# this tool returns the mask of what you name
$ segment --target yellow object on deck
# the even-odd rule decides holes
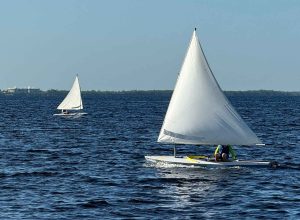
[[[189,155],[188,154],[187,159],[194,162],[197,162],[197,160],[202,159],[206,159],[207,161],[208,157],[209,156],[199,155]]]
[[[188,155],[187,158],[192,159],[207,159],[208,157],[209,156],[199,155]]]

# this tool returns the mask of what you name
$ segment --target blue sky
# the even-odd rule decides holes
[[[96,90],[173,89],[181,65],[194,27],[197,27],[197,32],[208,61],[221,87],[225,90],[243,90],[268,89],[290,91],[300,91],[300,1],[294,0],[189,0],[148,0],[110,0],[106,1],[96,0],[37,0],[33,1],[23,0],[1,0],[0,8],[0,88],[30,86],[43,89],[69,89],[77,72],[83,90]]]

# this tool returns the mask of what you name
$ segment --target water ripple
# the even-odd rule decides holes
[[[300,164],[300,97],[245,97],[233,96],[229,97],[240,114],[266,145],[265,147],[235,147],[240,159],[254,157],[259,160],[274,160],[280,163],[277,168],[238,168],[214,169],[147,163],[143,155],[171,155],[173,146],[157,144],[156,141],[168,104],[171,93],[124,93],[91,95],[83,96],[88,116],[74,119],[65,119],[52,116],[58,103],[62,100],[62,96],[36,97],[0,96],[2,110],[0,114],[0,145],[1,149],[0,166],[0,208],[6,212],[0,212],[0,219],[218,219],[300,219],[300,178],[299,174]],[[202,154],[209,155],[214,151],[214,147],[179,146],[178,154]]]

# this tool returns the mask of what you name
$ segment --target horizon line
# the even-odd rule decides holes
[[[81,90],[81,92],[139,92],[162,91],[174,91],[174,89],[129,89],[111,90],[101,90],[92,89],[88,90]],[[257,91],[264,92],[286,92],[291,93],[295,92],[299,94],[300,90],[298,91],[277,90],[271,89],[251,89],[249,90],[221,90],[224,92],[259,92]],[[69,91],[69,89],[48,89],[46,90],[38,88],[31,87],[23,88],[14,87],[15,89],[38,90],[42,92],[56,91],[60,92]],[[13,88],[7,88],[5,89],[0,89],[1,92],[5,91]]]

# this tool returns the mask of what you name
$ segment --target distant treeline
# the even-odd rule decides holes
[[[141,90],[119,91],[102,91],[90,90],[88,91],[82,91],[82,95],[111,95],[115,94],[124,95],[128,94],[129,95],[164,95],[168,96],[172,94],[173,90]],[[247,91],[225,91],[226,96],[300,96],[300,91],[298,92],[275,91],[272,90],[251,90]],[[65,95],[69,92],[65,90],[58,90],[50,89],[52,90],[43,91],[32,93],[17,94],[11,93],[7,94],[1,93],[0,94],[5,95],[17,95],[38,96],[54,96],[61,95],[61,96]]]
[[[225,94],[231,96],[300,96],[300,91],[296,92],[277,91],[271,90],[250,90],[248,91],[225,91]]]
[[[275,90],[251,90],[247,91],[225,91],[225,94],[229,96],[250,96],[254,95],[265,96],[300,96],[300,91],[298,92],[275,91],[273,91]],[[171,94],[174,91],[170,90],[140,90],[120,91],[99,91],[91,90],[89,91],[82,91],[83,96],[84,95],[93,94],[110,94],[108,95],[117,94],[132,94],[130,95],[139,94],[145,95],[149,94],[158,95],[162,94],[167,95]],[[50,95],[51,94],[55,94],[53,95],[60,94],[64,94],[68,92],[68,91],[49,90],[45,92]]]

